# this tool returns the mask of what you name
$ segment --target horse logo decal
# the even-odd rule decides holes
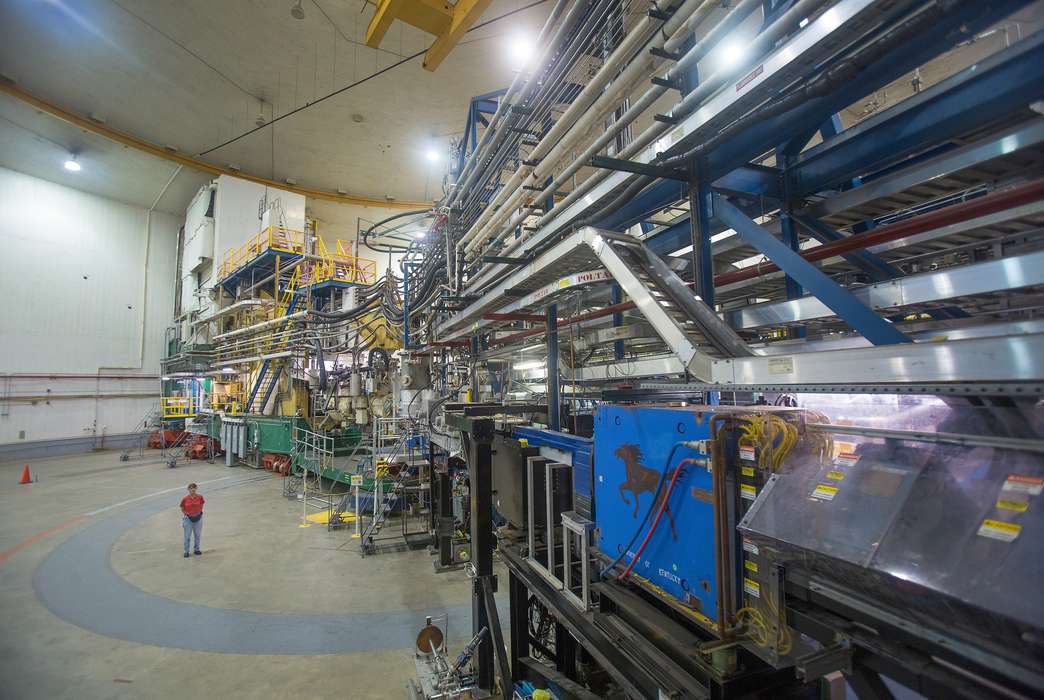
[[[661,471],[650,468],[642,464],[642,455],[640,447],[634,444],[626,443],[616,449],[614,454],[624,462],[626,478],[619,486],[620,495],[626,505],[632,505],[624,491],[631,491],[634,501],[634,508],[633,517],[637,518],[639,507],[638,498],[641,493],[655,493],[661,477]],[[673,515],[668,504],[664,509],[670,523],[672,538],[678,540]],[[657,508],[668,492],[665,488],[660,491],[659,497],[652,507]],[[664,476],[665,483],[671,480],[674,470],[669,470]]]

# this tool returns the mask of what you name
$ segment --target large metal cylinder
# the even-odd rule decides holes
[[[360,396],[362,392],[361,387],[362,386],[361,375],[358,371],[353,371],[350,376],[349,383],[349,396],[354,397]]]

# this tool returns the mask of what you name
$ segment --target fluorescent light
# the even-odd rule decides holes
[[[236,373],[236,370],[231,367],[224,367],[222,370],[223,373]]]
[[[426,236],[426,232],[422,230],[415,233],[415,238],[418,239],[422,239]]]
[[[64,167],[65,169],[73,172],[77,172],[81,171],[82,167],[77,160],[77,156],[74,154],[68,159],[64,162]]]
[[[516,69],[520,69],[525,68],[532,58],[535,50],[535,47],[530,37],[523,34],[518,34],[509,39],[508,51],[513,65]]]
[[[172,378],[169,376],[163,376],[160,378],[164,381],[168,381]]]
[[[512,365],[512,369],[522,371],[526,370],[544,368],[545,366],[545,361],[527,361],[529,362],[513,363]]]
[[[426,154],[427,160],[434,162],[438,160],[439,156],[438,152],[432,149],[429,149]]]

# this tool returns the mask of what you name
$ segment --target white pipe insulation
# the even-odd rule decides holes
[[[479,235],[487,229],[491,220],[502,219],[513,208],[511,203],[517,204],[526,192],[520,188],[526,179],[537,181],[547,176],[556,161],[547,155],[553,152],[559,157],[573,147],[578,138],[585,136],[595,123],[605,116],[591,109],[597,99],[602,107],[610,103],[618,103],[626,90],[633,89],[633,80],[650,75],[654,67],[654,58],[648,53],[647,48],[662,48],[670,37],[679,31],[706,0],[685,0],[666,23],[646,16],[637,27],[626,35],[580,94],[574,100],[529,156],[530,161],[541,161],[534,167],[522,165],[499,191],[471,228],[457,244],[458,251],[466,245],[465,250],[472,250],[483,241]],[[623,65],[639,48],[643,49],[630,64]],[[613,81],[622,68],[625,73]],[[643,69],[647,75],[639,76]]]

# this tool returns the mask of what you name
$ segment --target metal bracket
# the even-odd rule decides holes
[[[658,76],[653,76],[649,81],[658,86],[681,91],[682,87],[679,80],[666,78]]]
[[[628,172],[660,178],[683,181],[688,182],[690,178],[687,174],[679,170],[622,159],[596,155],[591,157],[589,162],[591,166],[605,169]]]
[[[648,50],[650,54],[656,57],[676,62],[682,58],[682,53],[673,53],[657,47],[653,47]]]
[[[807,681],[811,681],[833,672],[838,671],[847,674],[852,673],[852,650],[848,638],[841,638],[834,644],[798,658],[795,663],[795,668],[798,678]]]

